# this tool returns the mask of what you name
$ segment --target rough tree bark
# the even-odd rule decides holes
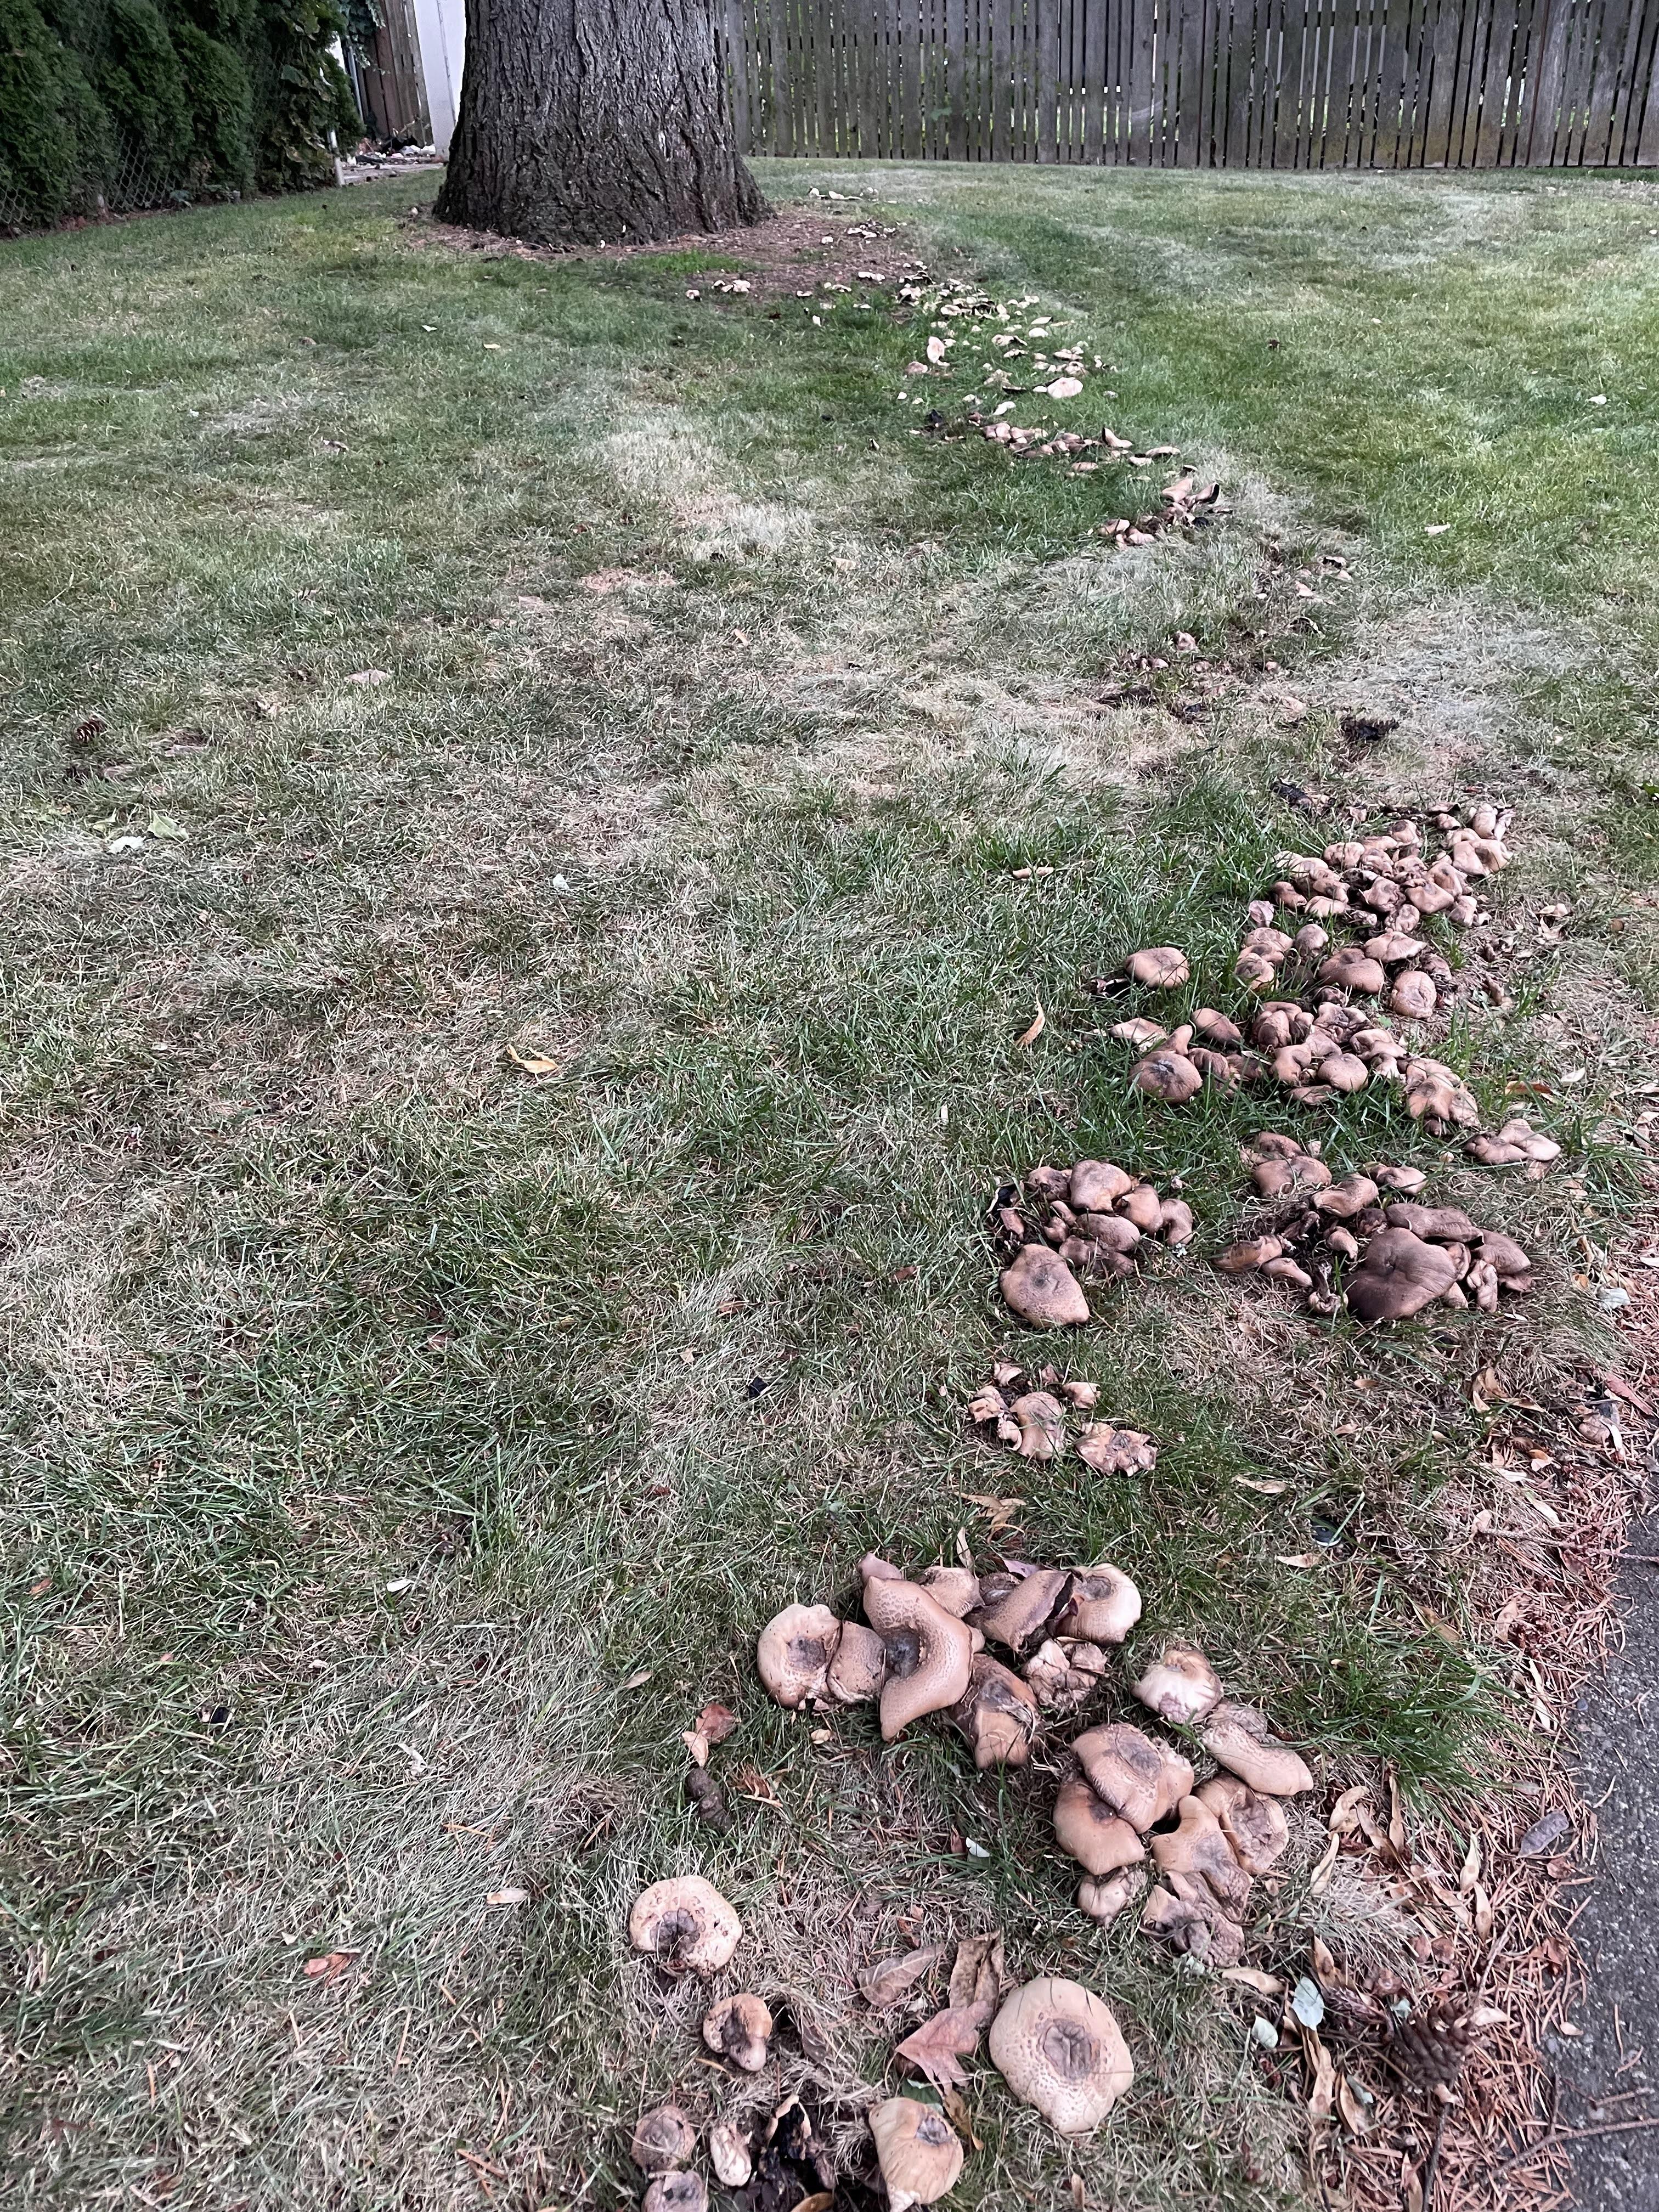
[[[758,221],[768,210],[735,148],[714,40],[712,0],[467,0],[466,58],[458,124],[436,210],[440,219],[555,245],[640,242],[692,231],[712,232]]]

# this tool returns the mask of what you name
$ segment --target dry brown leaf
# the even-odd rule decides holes
[[[707,1735],[700,1730],[682,1732],[682,1738],[695,1765],[700,1767],[706,1767],[709,1753],[710,1745]]]
[[[976,2151],[982,2150],[985,2145],[974,2129],[970,2110],[958,2090],[947,2087],[940,2093],[944,2108],[947,2116],[971,2148]]]
[[[949,1984],[948,2002],[951,2009],[976,2009],[988,2022],[1000,2001],[1006,1977],[1004,1940],[1000,1933],[960,1940]]]
[[[733,1734],[738,1724],[738,1716],[732,1709],[720,1703],[709,1703],[703,1707],[697,1718],[696,1730],[711,1746],[724,1741]]]
[[[1350,1788],[1340,1795],[1332,1808],[1327,1823],[1331,1832],[1337,1835],[1351,1832],[1358,1824],[1357,1809],[1370,1796],[1369,1785],[1359,1784]]]
[[[305,1975],[326,1985],[337,1978],[353,1961],[357,1954],[349,1950],[334,1950],[326,1954],[307,1960],[302,1967]]]
[[[860,1988],[867,2002],[877,2010],[890,2008],[916,1984],[932,1973],[945,1960],[947,1946],[933,1945],[884,1958],[862,1971],[859,1977]]]
[[[936,2014],[896,2046],[896,2056],[902,2058],[940,2089],[962,2087],[967,2081],[958,2060],[975,2052],[985,2021],[977,2004],[964,2008],[953,2006]]]
[[[509,1041],[505,1047],[506,1054],[514,1063],[529,1073],[538,1076],[559,1073],[559,1062],[542,1055],[521,1054]]]
[[[968,1492],[963,1494],[969,1501],[980,1506],[988,1516],[990,1535],[999,1535],[1011,1526],[1025,1501],[1022,1497],[1001,1498],[991,1495]]]
[[[1240,1966],[1222,1970],[1221,1979],[1248,1988],[1264,1996],[1272,1996],[1282,1994],[1285,1985],[1282,1979],[1263,1971]]]
[[[1258,1480],[1236,1475],[1233,1479],[1235,1485],[1267,1496],[1277,1496],[1285,1493],[1290,1486],[1285,1481],[1273,1480]]]
[[[1368,2131],[1372,2124],[1370,2117],[1355,2093],[1346,2075],[1337,2077],[1337,2103],[1344,2124],[1352,2136],[1361,2136]]]
[[[1030,1025],[1016,1040],[1017,1048],[1026,1048],[1035,1043],[1046,1027],[1046,1015],[1039,1000],[1036,1003],[1035,1018]]]

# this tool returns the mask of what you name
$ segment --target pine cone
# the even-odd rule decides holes
[[[1393,2060],[1401,2076],[1416,2087],[1427,2091],[1455,2090],[1466,2057],[1476,2040],[1476,2031],[1468,2014],[1432,2011],[1422,2017],[1394,2021]]]

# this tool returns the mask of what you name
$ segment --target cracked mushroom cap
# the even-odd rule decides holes
[[[1130,1867],[1103,1878],[1087,1877],[1080,1885],[1076,1897],[1079,1909],[1099,1926],[1108,1927],[1139,1896],[1146,1883],[1144,1869]]]
[[[1079,1212],[1109,1212],[1119,1197],[1132,1187],[1135,1179],[1113,1163],[1088,1160],[1079,1162],[1070,1171],[1070,1200]],[[1146,1041],[1151,1042],[1163,1042],[1163,1036]]]
[[[1289,1844],[1289,1821],[1277,1798],[1251,1790],[1240,1778],[1222,1774],[1206,1783],[1194,1795],[1216,1817],[1236,1858],[1249,1874],[1257,1876],[1268,1873]]]
[[[1099,1878],[1145,1858],[1146,1851],[1139,1834],[1133,1826],[1098,1797],[1085,1779],[1075,1775],[1062,1782],[1057,1793],[1054,1814],[1054,1835],[1059,1844],[1091,1875]]]
[[[1205,1884],[1187,1875],[1172,1872],[1149,1894],[1139,1923],[1143,1932],[1158,1936],[1176,1949],[1207,1965],[1224,1968],[1237,1963],[1243,1954],[1243,1938],[1241,1925],[1222,1909]]]
[[[1219,1764],[1243,1780],[1253,1791],[1274,1796],[1297,1795],[1314,1787],[1314,1776],[1299,1754],[1273,1733],[1267,1717],[1259,1709],[1240,1703],[1225,1702],[1217,1707],[1200,1730],[1200,1740]]]
[[[1151,1839],[1152,1855],[1163,1874],[1182,1874],[1203,1884],[1219,1906],[1235,1918],[1243,1919],[1252,1886],[1251,1877],[1238,1862],[1214,1812],[1195,1795],[1184,1798],[1178,1808],[1179,1825],[1174,1832],[1154,1834]]]
[[[757,1648],[757,1668],[765,1687],[776,1703],[787,1710],[796,1710],[809,1700],[826,1695],[829,1672],[841,1638],[842,1624],[826,1606],[793,1604],[775,1616],[761,1632]]]
[[[720,2122],[711,2128],[708,2140],[709,2159],[717,2179],[728,2189],[742,2188],[751,2179],[753,2163],[749,2138],[744,2130],[732,2122]]]
[[[973,1636],[966,1625],[942,1607],[921,1588],[902,1579],[866,1581],[864,1595],[865,1615],[884,1644],[887,1670],[880,1697],[880,1722],[884,1741],[891,1741],[915,1718],[958,1704],[969,1687],[973,1648]]]
[[[828,1672],[827,1686],[830,1697],[838,1705],[849,1705],[866,1702],[878,1696],[884,1681],[886,1668],[884,1645],[874,1632],[857,1621],[842,1624],[839,1644]]]
[[[1056,1636],[1083,1639],[1098,1644],[1121,1644],[1142,1614],[1142,1599],[1137,1586],[1127,1575],[1108,1563],[1076,1570],[1063,1607],[1054,1625]]]
[[[1063,1714],[1076,1711],[1085,1701],[1109,1670],[1106,1651],[1089,1642],[1060,1642],[1052,1639],[1045,1641],[1025,1664],[1024,1675],[1040,1706],[1046,1711]]]
[[[1418,968],[1407,968],[1396,975],[1389,993],[1389,1005],[1392,1011],[1407,1019],[1426,1019],[1435,1012],[1438,1001],[1438,994],[1432,978]]]
[[[1151,1738],[1130,1723],[1113,1723],[1085,1732],[1076,1739],[1071,1748],[1095,1795],[1112,1811],[1121,1815],[1137,1831],[1144,1832],[1166,1815],[1194,1787],[1191,1764],[1169,1746]]]
[[[1078,1456],[1098,1473],[1123,1474],[1150,1470],[1156,1463],[1158,1448],[1149,1435],[1103,1422],[1087,1424],[1077,1442]]]
[[[1167,1048],[1152,1053],[1135,1065],[1131,1075],[1132,1086],[1144,1095],[1172,1105],[1181,1105],[1190,1100],[1202,1087],[1202,1073],[1185,1054]]]
[[[931,2204],[948,2192],[959,2177],[964,2159],[962,2142],[938,2108],[911,2098],[894,2097],[874,2106],[868,2116],[891,2212],[905,2212],[915,2204]]]
[[[1091,1319],[1087,1300],[1065,1259],[1042,1243],[1024,1245],[1000,1276],[1000,1291],[1010,1310],[1020,1319],[1037,1328],[1079,1326]]]
[[[1018,1656],[1040,1638],[1065,1591],[1068,1577],[1062,1570],[1038,1567],[1013,1583],[1012,1588],[981,1607],[974,1621],[989,1640],[1001,1644]]]
[[[678,2106],[669,2104],[642,2115],[637,2124],[631,2142],[631,2155],[636,2166],[647,2173],[662,2172],[682,2165],[695,2154],[697,2139],[696,2129],[687,2115]]]
[[[1030,1688],[1000,1662],[982,1654],[971,1659],[969,1689],[949,1715],[972,1747],[976,1769],[982,1771],[994,1766],[1023,1767],[1042,1721],[1037,1701]]]
[[[659,2173],[650,2182],[642,2201],[642,2212],[708,2212],[708,2190],[702,2177],[694,2170]]]
[[[964,1619],[981,1603],[979,1577],[969,1569],[959,1566],[937,1565],[925,1571],[918,1579],[919,1583],[939,1605],[958,1619]]]
[[[1186,955],[1177,948],[1166,946],[1141,949],[1133,954],[1124,963],[1124,972],[1136,983],[1153,988],[1176,988],[1186,983],[1190,978],[1190,966]]]
[[[727,2057],[744,2072],[759,2072],[767,2064],[774,2021],[769,2008],[757,1994],[743,1992],[721,1999],[705,2014],[702,2025],[702,2039],[711,2051]]]
[[[1133,2080],[1133,2064],[1115,2016],[1103,2000],[1077,1983],[1048,1977],[1018,1987],[1004,2002],[989,2029],[988,2055],[1016,2096],[1040,2112],[1062,2136],[1089,2133],[1104,2119]]]
[[[691,1875],[665,1879],[650,1886],[636,1899],[629,1914],[629,1934],[633,1948],[653,1956],[664,1972],[707,1976],[717,1972],[732,1956],[742,1932],[738,1913],[704,1877]]]
[[[1362,1323],[1374,1324],[1411,1317],[1442,1297],[1456,1279],[1455,1264],[1443,1248],[1429,1244],[1406,1230],[1385,1229],[1370,1239],[1361,1267],[1348,1276],[1344,1294],[1348,1308]]]
[[[1206,1656],[1194,1644],[1173,1641],[1164,1646],[1157,1661],[1132,1687],[1136,1698],[1166,1721],[1181,1725],[1192,1725],[1213,1710],[1224,1696],[1223,1686]]]

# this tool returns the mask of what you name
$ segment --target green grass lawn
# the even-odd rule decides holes
[[[1237,2008],[1073,1908],[1042,1778],[987,1780],[925,1730],[884,1752],[862,1715],[815,1743],[752,1680],[754,1632],[789,1598],[848,1599],[867,1546],[912,1565],[995,1547],[980,1496],[1017,1492],[1026,1557],[1115,1559],[1146,1592],[1149,1630],[1200,1634],[1229,1677],[1335,1761],[1395,1760],[1414,1789],[1455,1790],[1532,1691],[1467,1617],[1471,1538],[1445,1510],[1480,1431],[1463,1386],[1487,1364],[1522,1387],[1610,1346],[1599,1297],[1632,1184],[1614,1132],[1651,1079],[1659,876],[1659,185],[1610,176],[1209,176],[763,166],[778,202],[824,190],[824,229],[874,216],[942,268],[1051,306],[1111,364],[1117,428],[1181,446],[1226,484],[1233,513],[1198,540],[1115,552],[1096,534],[1115,484],[923,437],[896,398],[920,334],[897,316],[716,295],[696,257],[556,262],[460,253],[410,216],[411,181],[0,246],[0,670],[4,771],[4,1774],[16,1941],[4,2072],[20,2203],[244,2207],[608,2206],[633,2197],[632,2120],[672,2087],[708,2116],[693,1993],[653,1990],[624,1960],[627,1902],[665,1871],[702,1868],[745,1912],[748,1976],[803,2020],[830,2120],[886,2075],[889,2038],[850,1990],[914,1902],[929,1927],[1002,1925],[1019,1972],[1073,1971],[1120,2006],[1141,2075],[1109,2130],[1068,2154],[980,2068],[963,2205],[1054,2203],[1073,2157],[1094,2205],[1263,2207],[1302,2202],[1297,2115],[1247,2057]],[[1188,947],[1198,1000],[1230,1005],[1239,911],[1280,848],[1326,842],[1273,787],[1290,779],[1365,810],[1490,788],[1519,810],[1499,931],[1516,1012],[1461,1016],[1450,1047],[1490,1108],[1525,1077],[1573,1155],[1543,1186],[1453,1169],[1382,1099],[1345,1109],[1331,1152],[1412,1157],[1553,1256],[1529,1308],[1367,1342],[1220,1289],[1204,1260],[1237,1211],[1246,1100],[1172,1115],[1135,1105],[1080,981],[1145,942]],[[1184,1178],[1201,1227],[1191,1260],[1114,1295],[1110,1326],[1053,1350],[1164,1447],[1153,1474],[1111,1481],[987,1456],[960,1409],[1009,1334],[981,1219],[996,1184],[1037,1159],[1084,1155]],[[742,1714],[723,1771],[764,1778],[717,1837],[683,1802],[683,1731],[711,1696]],[[1228,678],[1202,715],[1102,698],[1182,630]],[[1363,757],[1337,734],[1355,704],[1401,719]],[[1329,550],[1354,569],[1310,605],[1293,580]],[[1540,946],[1528,916],[1571,899],[1566,942]]]

